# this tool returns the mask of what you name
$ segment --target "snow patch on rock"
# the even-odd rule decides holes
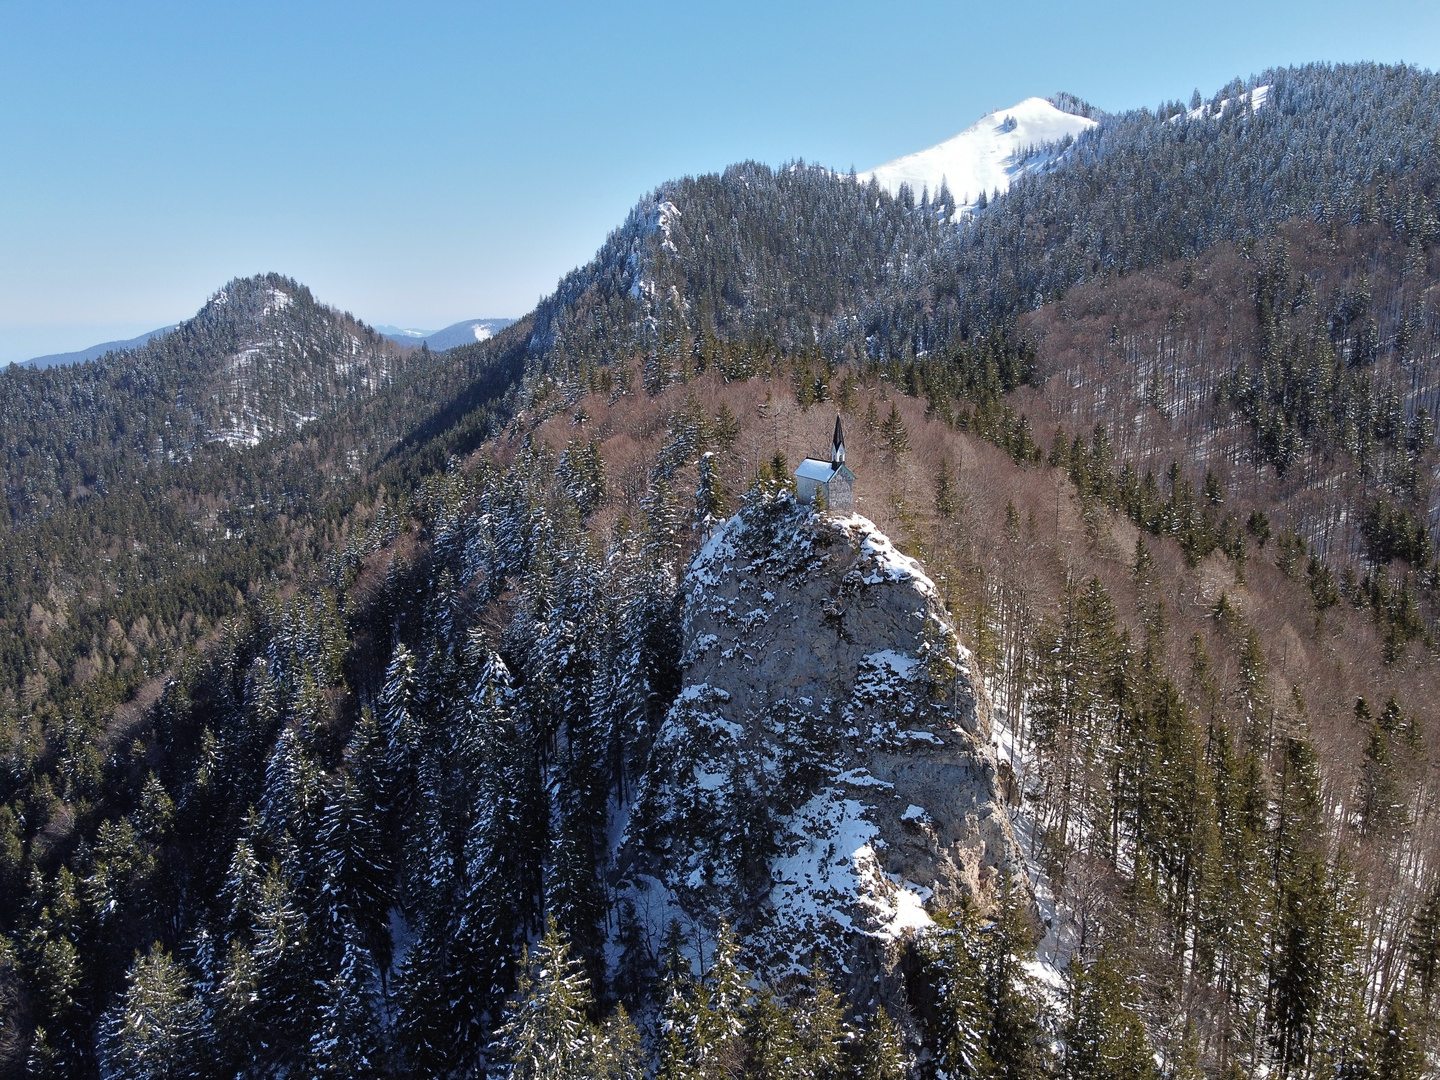
[[[620,864],[631,868],[622,893],[643,878],[661,885],[689,927],[714,927],[722,917],[734,923],[753,948],[747,962],[766,980],[780,979],[819,952],[834,973],[861,981],[896,978],[894,945],[931,924],[931,915],[970,897],[985,908],[1002,878],[1023,882],[1023,864],[997,791],[995,759],[988,745],[990,703],[928,575],[865,518],[819,515],[784,496],[757,501],[713,531],[689,565],[683,619],[683,687],[656,734],[651,761],[628,823]]]

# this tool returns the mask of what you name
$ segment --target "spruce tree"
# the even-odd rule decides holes
[[[743,1076],[748,1080],[804,1080],[807,1075],[804,1068],[804,1051],[792,1017],[769,988],[763,988],[756,996],[745,1018],[744,1038],[746,1054]]]
[[[101,1052],[105,1073],[121,1080],[172,1080],[201,1075],[202,1004],[193,995],[190,980],[184,969],[157,942],[144,957],[138,956],[127,978],[127,989],[122,999],[105,1018],[102,1027]]]
[[[710,969],[706,974],[707,992],[707,1015],[704,1021],[707,1031],[706,1039],[715,1046],[717,1055],[728,1061],[736,1060],[739,1056],[738,1043],[744,1025],[744,1011],[750,996],[749,985],[750,976],[739,964],[739,943],[729,925],[721,920]]]
[[[226,1042],[239,1057],[254,1056],[274,1068],[299,1062],[308,1038],[316,991],[306,920],[290,880],[278,861],[272,860],[257,895],[251,938],[233,941],[221,984]]]
[[[1418,1080],[1427,1073],[1426,1055],[1417,1033],[1408,1020],[1402,1001],[1398,995],[1392,995],[1385,1008],[1372,1029],[1368,1051],[1368,1071],[1373,1080]]]
[[[857,1048],[854,1075],[857,1080],[907,1080],[907,1057],[900,1031],[885,1008],[880,1006],[865,1025]]]
[[[496,1057],[503,1063],[500,1075],[507,1080],[587,1080],[594,1075],[595,1037],[588,1018],[593,1002],[582,964],[570,958],[570,946],[553,922],[537,945],[523,953],[515,998],[505,1011],[504,1019],[497,1032]]]
[[[621,951],[613,982],[613,991],[620,1001],[634,1007],[645,998],[652,979],[652,962],[646,945],[645,936],[633,901],[627,897],[620,901],[617,914],[618,930],[615,939]]]
[[[1187,1020],[1179,1042],[1178,1052],[1174,1054],[1172,1061],[1166,1072],[1166,1080],[1206,1080],[1206,1073],[1202,1064],[1199,1040],[1196,1027],[1193,1021]]]
[[[416,715],[419,691],[418,662],[409,648],[402,643],[396,646],[382,688],[378,721],[386,746],[386,764],[393,807],[402,822],[410,822],[417,789],[416,780],[421,736],[419,720]]]
[[[960,507],[960,499],[954,483],[948,461],[942,460],[941,467],[936,473],[934,487],[935,487],[934,502],[936,511],[942,520],[949,521],[955,517]]]
[[[377,1001],[379,974],[356,929],[347,926],[339,968],[326,986],[319,1011],[318,1024],[310,1038],[311,1069],[317,1078],[369,1080],[384,1075],[383,1036]]]
[[[237,1072],[244,1068],[247,1062],[259,1060],[265,1026],[261,1014],[259,974],[254,956],[249,946],[238,940],[232,940],[219,972],[213,992],[212,1011],[214,1015],[215,1039],[218,1059]]]
[[[1088,967],[1073,959],[1071,968],[1071,1009],[1063,1034],[1065,1053],[1062,1073],[1066,1080],[1159,1080],[1153,1053],[1140,1017],[1134,989],[1119,963],[1108,953],[1104,952]]]
[[[1318,757],[1307,740],[1293,735],[1286,742],[1273,842],[1275,893],[1269,948],[1269,976],[1267,1024],[1278,1064],[1286,1071],[1308,1068],[1314,1055],[1330,1053],[1334,1044],[1350,1036],[1349,1031],[1324,1031],[1333,1016],[1331,991],[1344,989],[1334,982],[1347,958],[1343,954],[1346,913],[1337,902],[1349,883],[1330,872],[1324,846]]]
[[[842,1075],[851,1034],[844,1021],[842,1001],[832,987],[824,970],[817,966],[810,973],[808,996],[799,1001],[795,1010],[797,1032],[804,1075],[815,1080]]]
[[[593,985],[602,985],[606,968],[604,954],[606,912],[604,891],[598,875],[593,852],[580,824],[564,821],[554,843],[547,904],[551,916],[586,968]]]
[[[896,404],[892,400],[890,410],[881,427],[881,436],[891,456],[897,458],[909,451],[910,447],[908,435]]]
[[[724,517],[728,509],[728,501],[720,480],[716,458],[714,452],[707,452],[701,455],[699,462],[699,483],[695,497],[695,528],[707,536],[718,521]]]
[[[346,923],[359,928],[372,951],[378,951],[381,966],[388,966],[390,947],[388,919],[392,900],[391,889],[392,871],[372,806],[363,798],[362,790],[353,777],[347,775],[335,786],[321,820],[318,849],[326,874],[320,890],[326,909],[326,933],[336,941]]]
[[[677,924],[672,924],[665,950],[667,954],[666,974],[661,986],[662,1000],[659,1022],[659,1076],[663,1078],[724,1078],[738,1073],[745,1058],[744,1034],[749,997],[749,975],[738,963],[738,943],[728,925],[721,923],[710,969],[701,980],[693,978],[681,952]]]
[[[1025,962],[1034,955],[1034,941],[1025,904],[1026,895],[1008,881],[1000,888],[995,918],[983,933],[982,964],[989,1028],[986,1051],[993,1068],[993,1076],[1007,1080],[1036,1080],[1047,1075],[1051,1064],[1043,1025],[1042,1002],[1033,979],[1026,973]]]
[[[986,998],[986,974],[982,960],[981,921],[973,908],[967,904],[940,921],[940,929],[923,940],[922,951],[927,973],[935,988],[936,998],[932,1036],[938,1064],[949,1075],[957,1077],[988,1077],[993,1069],[988,1049],[991,1033],[991,1018]]]
[[[713,1057],[708,1019],[705,1015],[708,995],[703,984],[694,979],[689,962],[683,954],[683,937],[678,921],[671,920],[662,949],[665,968],[658,990],[659,1006],[656,1027],[657,1059],[656,1080],[700,1080],[708,1075],[706,1069]]]
[[[1217,718],[1211,722],[1208,755],[1216,827],[1201,855],[1200,885],[1195,903],[1196,969],[1215,987],[1223,1002],[1217,1039],[1217,1055],[1222,1065],[1256,1058],[1262,1037],[1261,1022],[1266,991],[1264,952],[1269,888],[1272,872],[1265,851],[1266,802],[1261,769],[1255,754],[1237,754],[1228,724]]]
[[[220,897],[228,913],[228,925],[232,931],[248,934],[253,924],[258,907],[263,876],[263,871],[248,840],[243,837],[238,841],[222,886]]]
[[[498,655],[484,649],[476,658],[480,672],[457,721],[455,754],[463,774],[478,776],[473,821],[442,822],[437,816],[427,832],[417,939],[400,971],[398,1031],[413,1058],[426,1069],[479,1068],[488,1037],[487,1016],[496,1016],[513,987],[515,961],[539,900],[541,868],[545,861],[544,837],[533,837],[536,817],[542,830],[549,817],[548,807],[540,811],[539,763],[515,717],[516,701],[508,669]]]
[[[639,1030],[631,1020],[623,1005],[617,1005],[613,1013],[604,1020],[595,1034],[594,1054],[590,1074],[595,1080],[643,1080],[646,1075],[646,1059]]]
[[[1436,881],[1430,888],[1424,900],[1415,914],[1406,941],[1410,975],[1416,989],[1422,1010],[1428,1015],[1440,984],[1440,881]]]
[[[1404,806],[1391,756],[1390,735],[1378,721],[1372,726],[1364,753],[1361,778],[1357,798],[1361,831],[1363,835],[1385,837],[1404,825]]]

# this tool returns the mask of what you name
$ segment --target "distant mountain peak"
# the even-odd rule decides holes
[[[386,324],[376,324],[371,328],[384,336],[401,343],[410,344],[417,344],[435,331],[416,328],[407,328]]]
[[[314,301],[308,288],[295,280],[278,273],[270,272],[234,278],[210,297],[205,308],[222,307],[234,302],[241,304],[259,304],[263,307],[269,307],[274,311],[284,310],[296,298]]]
[[[507,318],[479,318],[460,321],[437,331],[409,329],[386,325],[373,327],[377,332],[393,341],[406,345],[426,345],[433,351],[442,351],[462,345],[470,345],[487,340],[516,320]]]
[[[993,194],[1005,192],[1018,177],[1050,167],[1063,151],[1062,146],[1097,126],[1099,111],[1074,95],[1062,92],[1051,99],[1033,97],[986,115],[968,129],[930,148],[897,158],[859,176],[863,183],[872,178],[894,195],[905,184],[918,196],[927,189],[933,197],[946,185],[962,214],[982,208]]]

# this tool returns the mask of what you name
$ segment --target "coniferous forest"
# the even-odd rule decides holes
[[[80,366],[0,372],[6,511],[0,519],[0,1074],[65,1077],[330,1076],[1032,1078],[1424,1077],[1440,1058],[1440,714],[1431,689],[1440,670],[1440,452],[1440,76],[1364,63],[1272,70],[1199,99],[1114,115],[972,216],[947,191],[887,192],[812,164],[745,165],[663,184],[531,314],[488,341],[440,353],[398,347],[278,274],[230,282],[173,335]],[[802,954],[776,936],[775,890],[797,889],[788,832],[828,784],[861,783],[796,703],[774,702],[728,735],[688,676],[707,646],[689,633],[702,556],[744,526],[748,573],[790,573],[810,512],[795,505],[793,466],[827,450],[839,414],[863,514],[922,570],[986,713],[972,731],[1015,853],[1009,872],[940,893],[882,867],[923,909],[911,931],[885,939],[828,925]],[[737,870],[698,863],[686,888],[661,880],[682,841],[676,734],[733,742],[735,773],[692,775]],[[904,835],[938,846],[948,824],[911,805]],[[927,717],[957,700],[937,692],[902,705]],[[1223,106],[1267,85],[1264,107]]]

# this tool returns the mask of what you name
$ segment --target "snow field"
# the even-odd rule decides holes
[[[1003,194],[1018,177],[1053,165],[1061,152],[1056,146],[1067,138],[1074,139],[1097,126],[1096,121],[1064,112],[1043,98],[1031,97],[1010,108],[993,111],[968,129],[930,148],[895,159],[857,177],[863,183],[873,179],[892,194],[897,194],[902,184],[910,186],[917,199],[926,188],[933,199],[944,183],[955,198],[959,212],[974,212],[981,195]]]

